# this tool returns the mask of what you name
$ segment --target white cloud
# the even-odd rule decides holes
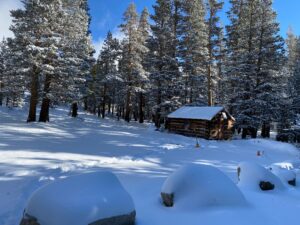
[[[22,4],[20,0],[0,0],[0,39],[1,41],[3,37],[10,37],[13,35],[9,28],[11,24],[10,10],[20,8],[22,7]]]
[[[107,37],[105,36],[106,37],[101,37],[96,40],[93,44],[96,51],[94,55],[97,59],[98,57],[100,52],[103,46],[105,38]],[[122,40],[124,38],[124,34],[117,28],[115,28],[112,32],[114,38],[116,38],[120,40]]]

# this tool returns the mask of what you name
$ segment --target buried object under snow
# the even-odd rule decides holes
[[[161,192],[162,200],[165,206],[169,207],[173,206],[187,208],[193,208],[205,206],[234,205],[242,205],[246,203],[244,196],[234,183],[222,172],[218,169],[212,166],[204,165],[189,164],[180,168],[168,177],[164,183]]]
[[[282,190],[284,189],[284,186],[280,179],[269,170],[265,168],[258,164],[254,163],[247,162],[243,162],[241,163],[240,163],[237,170],[238,172],[238,180],[239,178],[238,186],[242,188],[256,190],[261,190],[266,191],[275,189]]]
[[[292,186],[296,186],[296,174],[293,170],[289,170],[285,168],[283,168],[275,164],[271,166],[270,165],[269,170],[278,177],[280,178],[283,183],[288,184]]]
[[[133,201],[131,197],[123,187],[116,176],[109,172],[97,172],[79,175],[56,181],[45,186],[36,191],[32,196],[27,205],[24,212],[24,217],[21,222],[21,225],[68,225],[66,224],[79,225],[87,224],[96,225],[133,225],[135,222],[135,210]]]

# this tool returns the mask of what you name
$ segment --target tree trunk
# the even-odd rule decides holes
[[[101,115],[101,106],[99,104],[97,108],[97,114],[99,118]]]
[[[103,98],[102,105],[102,118],[105,118],[105,112],[106,100],[106,96],[107,86],[108,85],[104,84],[103,93],[102,100]]]
[[[109,97],[108,104],[108,114],[111,114],[111,99]]]
[[[36,109],[38,102],[38,73],[36,69],[34,69],[32,75],[31,80],[31,84],[30,93],[31,93],[30,100],[29,112],[27,120],[27,122],[35,122],[36,120]]]
[[[208,106],[213,106],[213,102],[212,89],[212,82],[211,69],[211,65],[209,65],[208,68],[208,81],[207,79],[208,85]]]
[[[270,123],[266,122],[264,122],[262,126],[262,130],[261,135],[263,138],[270,138]]]
[[[126,102],[125,115],[124,119],[126,120],[124,121],[130,122],[130,118],[131,108],[130,109],[131,94],[129,90],[127,91]]]
[[[49,115],[50,99],[46,97],[44,98],[43,98],[40,114],[39,118],[39,122],[49,122]]]
[[[3,100],[4,96],[2,91],[3,87],[3,84],[0,80],[0,106],[4,105],[3,104]]]
[[[255,138],[253,139],[257,138],[257,129],[253,128],[250,129],[251,134],[251,138]]]
[[[160,108],[158,108],[157,110],[156,108],[155,119],[154,117],[155,125],[157,128],[158,130],[161,126],[160,119]]]
[[[193,102],[193,98],[194,92],[193,94],[194,84],[193,79],[189,78],[191,79],[190,82],[190,91],[189,95],[190,93],[189,99],[189,103],[192,103]]]
[[[74,102],[72,105],[72,112],[71,116],[74,118],[76,118],[78,115],[78,106],[77,102]]]
[[[144,121],[144,109],[143,111],[144,104],[143,93],[140,93],[139,100],[140,100],[139,105],[139,123],[143,123]]]
[[[121,116],[125,121],[125,109],[124,104],[121,108]]]
[[[115,110],[116,105],[115,102],[116,102],[115,97],[115,89],[113,92],[112,105],[112,116],[114,116],[116,108]]]
[[[242,130],[242,139],[246,139],[248,133],[248,129],[244,128]]]
[[[9,105],[9,101],[11,101],[9,99],[11,98],[7,97],[6,98],[6,107],[10,106]]]
[[[87,111],[88,109],[87,97],[84,97],[84,111]]]
[[[51,77],[50,75],[46,75],[44,86],[44,97],[43,97],[41,109],[39,118],[39,122],[49,122],[49,114],[50,100],[47,95],[50,91]]]
[[[111,109],[111,115],[114,116],[115,110],[115,106],[112,102]]]
[[[119,122],[121,115],[121,108],[118,104],[117,111],[118,111],[117,114],[117,119]]]

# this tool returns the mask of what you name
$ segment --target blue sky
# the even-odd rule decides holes
[[[122,22],[122,16],[128,5],[132,2],[136,4],[139,12],[145,7],[147,7],[151,13],[152,11],[152,6],[155,2],[155,0],[89,0],[91,10],[92,20],[91,28],[93,36],[94,43],[96,44],[96,48],[100,47],[102,42],[105,37],[108,30],[110,30],[117,36],[121,35],[117,29],[118,25]],[[300,0],[274,0],[274,8],[278,14],[278,20],[281,26],[281,34],[285,36],[289,26],[292,26],[294,31],[298,35],[300,35]],[[225,0],[226,2],[224,10],[221,14],[223,20],[225,24],[227,20],[225,12],[229,7],[228,0]]]
[[[91,10],[92,20],[91,29],[93,37],[93,42],[98,53],[108,30],[111,30],[117,38],[122,36],[122,35],[117,28],[122,21],[123,12],[125,11],[130,2],[134,2],[137,6],[139,13],[146,6],[152,13],[152,6],[155,2],[155,0],[89,0]],[[274,0],[274,8],[278,14],[278,20],[281,25],[281,34],[285,37],[289,26],[292,26],[295,34],[300,35],[300,0]],[[9,10],[22,7],[21,0],[0,0],[0,41],[4,37],[9,37],[13,35],[9,30],[9,28],[11,21]],[[225,0],[226,3],[223,12],[220,14],[225,24],[227,20],[225,12],[229,7],[228,0]]]

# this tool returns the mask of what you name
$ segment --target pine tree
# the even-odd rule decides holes
[[[15,61],[19,60],[19,69],[24,76],[30,77],[29,89],[31,93],[28,122],[36,121],[36,108],[40,95],[42,98],[42,103],[39,121],[44,122],[49,121],[49,112],[50,102],[57,103],[69,102],[76,96],[80,96],[80,84],[84,82],[90,69],[93,50],[92,51],[90,37],[88,30],[89,19],[86,10],[86,6],[87,2],[82,0],[70,1],[50,0],[52,1],[40,0],[24,0],[24,9],[21,9],[12,11],[13,23],[11,29],[16,36],[9,41],[9,46]]]
[[[45,44],[45,52],[42,57],[48,58],[43,61],[42,70],[42,78],[43,82],[42,95],[42,101],[41,108],[39,116],[39,122],[49,122],[49,113],[51,100],[53,99],[52,94],[54,90],[53,83],[58,80],[58,76],[61,75],[63,66],[61,65],[62,57],[62,46],[64,38],[63,34],[62,26],[61,22],[65,20],[64,13],[62,9],[62,3],[58,0],[51,0],[46,7],[45,2],[40,2],[37,4],[45,4],[44,7],[47,9],[44,14],[46,30],[43,31],[42,36],[46,41]]]
[[[244,13],[242,9],[244,8],[245,0],[239,1],[241,0],[229,0],[231,7],[227,13],[229,21],[230,19],[230,24],[226,26],[226,51],[225,73],[226,87],[227,91],[226,96],[227,107],[228,107],[231,114],[235,114],[233,105],[234,99],[234,93],[236,92],[237,84],[238,79],[239,81],[237,64],[238,58],[235,52],[238,52],[239,36],[242,19]]]
[[[11,27],[15,37],[9,40],[9,46],[11,53],[11,60],[17,62],[18,62],[18,68],[27,79],[25,80],[30,80],[29,88],[30,92],[30,104],[27,122],[31,122],[36,121],[36,108],[38,103],[39,93],[39,81],[43,66],[45,66],[47,48],[49,45],[48,38],[44,35],[49,33],[49,29],[47,27],[47,19],[44,15],[47,13],[47,8],[44,2],[35,0],[27,0],[23,2],[25,8],[11,11],[11,15],[13,19],[13,23]],[[17,74],[14,68],[10,67],[8,70],[12,75]]]
[[[56,24],[53,28],[54,33],[59,35],[61,40],[57,43],[58,57],[53,58],[53,62],[56,68],[55,78],[50,74],[46,75],[44,82],[44,94],[39,121],[44,122],[49,121],[49,111],[50,101],[56,99],[60,99],[60,102],[71,102],[78,101],[85,94],[86,88],[86,80],[90,78],[90,72],[93,61],[93,56],[94,51],[92,47],[90,34],[89,31],[89,24],[90,20],[88,11],[87,2],[83,0],[79,0],[70,2],[66,1],[61,6],[59,2],[53,2],[53,11],[60,12],[63,14],[58,19],[53,21]],[[63,11],[59,11],[62,7]]]
[[[258,32],[258,49],[259,47],[256,72],[255,97],[257,103],[256,106],[257,107],[256,111],[260,119],[260,122],[262,126],[262,137],[270,137],[270,123],[276,120],[277,115],[274,113],[279,109],[278,102],[280,101],[281,95],[282,74],[281,72],[284,65],[285,56],[284,47],[284,39],[279,35],[280,27],[276,20],[276,16],[277,16],[272,7],[273,1],[271,0],[260,0],[260,6],[261,6],[259,15],[260,21],[260,26]]]
[[[99,113],[100,111],[103,119],[105,116],[106,106],[109,100],[114,103],[115,99],[115,93],[121,89],[119,84],[121,79],[118,69],[118,62],[120,55],[120,45],[118,39],[114,38],[111,32],[108,32],[107,36],[105,40],[99,56],[97,62],[96,84],[95,95],[96,93],[97,104],[99,108]]]
[[[243,138],[245,138],[248,133],[251,133],[252,137],[256,137],[257,128],[258,130],[260,123],[255,110],[256,104],[254,96],[255,81],[256,75],[256,67],[258,52],[258,39],[259,21],[257,15],[259,15],[259,0],[246,0],[242,1],[232,1],[232,7],[228,17],[232,20],[230,26],[227,26],[228,32],[228,51],[229,49],[228,71],[229,81],[232,86],[230,90],[232,94],[230,98],[230,102],[233,112],[236,117],[237,121],[236,125],[239,129],[243,129]]]
[[[216,68],[216,64],[217,58],[221,58],[220,57],[221,52],[219,52],[222,39],[220,39],[221,35],[222,28],[220,25],[220,16],[219,18],[218,13],[221,9],[222,10],[224,2],[215,0],[208,0],[207,5],[208,17],[207,21],[208,35],[208,57],[207,80],[207,87],[208,105],[210,106],[214,105],[215,100],[217,91],[217,86],[213,85],[217,83],[217,74],[218,68]]]
[[[144,47],[140,49],[141,61],[143,67],[146,71],[146,57],[149,50],[147,46],[148,44],[149,36],[150,32],[149,15],[147,8],[145,8],[142,12],[140,17],[138,29],[140,41],[139,39],[140,45]],[[145,103],[146,105],[145,99],[145,95],[149,88],[149,82],[148,71],[146,75],[147,79],[142,82],[140,91],[136,94],[138,94],[137,100],[138,98],[138,110],[139,122],[142,123],[144,122],[145,110]]]
[[[28,89],[28,81],[27,79],[28,69],[17,66],[16,67],[16,62],[20,62],[17,65],[21,65],[22,61],[22,60],[19,55],[14,52],[11,48],[12,44],[12,39],[8,37],[4,50],[4,62],[3,85],[3,92],[5,93],[6,101],[6,106],[10,106],[9,107],[13,106],[17,107],[18,106],[23,102],[24,96],[25,91]]]
[[[173,44],[176,43],[175,30],[174,21],[178,22],[176,16],[174,18],[173,1],[169,0],[157,0],[154,6],[154,14],[150,16],[153,22],[151,26],[151,37],[149,40],[149,46],[150,52],[147,64],[149,65],[151,86],[151,104],[153,109],[154,119],[156,127],[160,127],[162,117],[162,105],[166,103],[173,105],[176,104],[176,97],[180,97],[180,92],[178,91],[179,67],[176,55],[176,50],[177,46]]]
[[[6,46],[6,41],[4,38],[2,42],[0,42],[0,106],[2,106],[3,102],[4,95],[3,91],[4,85],[4,80],[5,64],[5,60]]]
[[[220,105],[225,106],[227,103],[227,91],[226,89],[228,85],[227,85],[225,73],[226,57],[226,45],[224,35],[223,27],[221,26],[222,28],[220,32],[219,37],[217,49],[216,62],[216,100],[215,100],[217,105]]]
[[[289,28],[287,35],[286,43],[287,47],[287,59],[285,65],[282,70],[282,78],[280,83],[281,89],[281,98],[278,106],[279,110],[278,117],[278,133],[282,132],[285,129],[289,129],[295,122],[297,118],[297,113],[299,113],[300,106],[299,93],[299,79],[300,73],[299,75],[300,49],[300,42],[298,37],[293,33],[292,28]]]
[[[189,90],[189,103],[198,102],[207,102],[208,84],[207,76],[208,70],[209,51],[208,50],[208,36],[207,27],[205,19],[205,9],[204,4],[202,0],[185,0],[183,4],[183,11],[185,16],[183,18],[183,23],[181,31],[182,36],[181,49],[181,57],[183,61],[183,65],[184,73],[187,75],[186,90]]]
[[[292,95],[293,103],[292,108],[293,106],[293,111],[295,115],[300,113],[300,38],[297,38],[297,40],[294,52],[294,60],[293,58],[294,63],[293,66],[290,67],[292,71],[292,75],[291,80],[293,85],[292,86]]]
[[[281,79],[281,68],[284,60],[283,41],[279,34],[279,26],[276,20],[276,15],[272,8],[272,0],[245,0],[241,2],[235,1],[229,14],[232,24],[227,27],[228,33],[227,49],[229,50],[227,71],[231,87],[230,91],[234,93],[231,97],[230,103],[237,120],[237,127],[243,129],[243,138],[250,132],[252,137],[256,137],[257,130],[263,125],[262,135],[266,137],[269,136],[269,131],[270,123],[276,119],[274,112],[278,109],[279,95],[281,89],[278,84]]]
[[[138,93],[142,91],[142,84],[148,81],[147,72],[145,71],[142,63],[144,54],[147,50],[147,48],[143,42],[143,38],[141,38],[141,32],[139,32],[139,17],[136,11],[135,5],[132,2],[124,14],[124,24],[121,25],[121,31],[124,33],[125,37],[122,43],[123,51],[123,55],[121,65],[121,73],[126,85],[125,115],[124,116],[125,121],[129,122],[131,120],[131,116],[133,112],[133,102],[134,94]]]

